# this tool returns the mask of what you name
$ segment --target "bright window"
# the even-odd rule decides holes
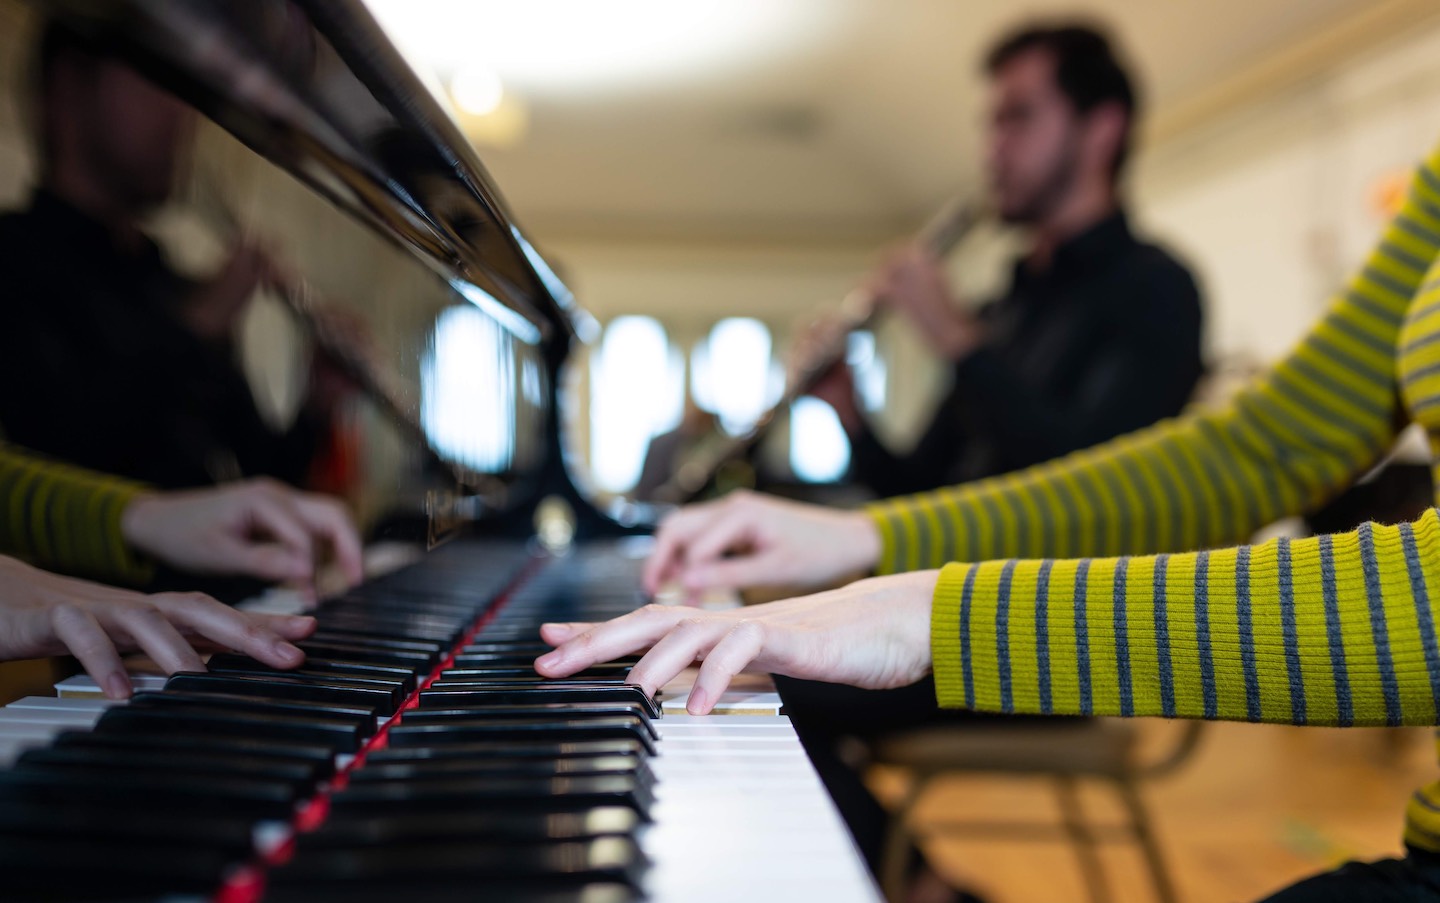
[[[684,401],[684,361],[671,347],[664,329],[653,317],[623,315],[608,325],[597,353],[592,357],[590,405],[593,479],[600,489],[618,493],[630,489],[638,481],[651,438],[678,426]]]
[[[723,428],[734,435],[750,428],[766,410],[776,402],[783,388],[783,372],[779,364],[772,360],[772,343],[769,329],[757,319],[736,317],[722,320],[715,324],[706,339],[696,346],[693,359],[693,388],[695,400],[700,407],[717,415]]]
[[[847,340],[847,361],[853,375],[857,397],[864,410],[874,412],[884,407],[887,390],[887,369],[884,359],[878,352],[875,333],[868,331],[858,331],[850,334]]]
[[[515,368],[513,341],[500,325],[475,306],[457,306],[444,310],[437,319],[431,345],[421,363],[421,423],[433,447],[445,458],[482,473],[498,473],[510,468],[515,454]]]
[[[813,397],[805,397],[796,401],[791,409],[790,467],[800,481],[815,483],[834,482],[844,476],[850,461],[850,447],[848,438],[835,412],[828,404]]]

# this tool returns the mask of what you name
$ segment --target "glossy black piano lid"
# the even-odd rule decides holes
[[[509,320],[519,333],[552,338],[569,324],[557,300],[524,252],[501,196],[466,140],[358,0],[44,0],[38,5],[99,41],[110,43],[242,140],[390,239],[401,242],[448,278],[472,284],[522,316],[530,326]]]
[[[117,55],[203,114],[186,172],[160,219],[157,239],[170,259],[192,259],[190,273],[215,267],[220,249],[241,234],[262,239],[326,301],[351,310],[368,323],[382,350],[405,418],[369,409],[352,424],[367,460],[360,516],[366,528],[400,514],[445,528],[481,519],[512,535],[532,531],[531,510],[542,496],[560,494],[599,532],[614,532],[570,481],[561,457],[557,397],[561,366],[593,324],[517,222],[474,151],[420,77],[409,68],[358,0],[0,0],[0,53],[21,110],[42,24],[53,18]],[[303,334],[274,300],[242,353],[261,409],[282,424],[294,416],[305,363]],[[437,390],[441,365],[451,339],[484,345],[484,372],[461,372],[458,384]],[[4,172],[2,208],[24,207],[27,190],[17,172],[36,170],[31,159]],[[0,148],[32,148],[25,121],[0,121]]]

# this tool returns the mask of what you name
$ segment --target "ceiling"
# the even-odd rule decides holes
[[[368,0],[413,59],[444,82],[472,57],[491,61],[529,121],[524,137],[509,147],[481,147],[481,155],[520,218],[539,236],[838,239],[892,234],[976,178],[975,153],[983,98],[977,63],[996,34],[1026,18],[1049,10],[1081,11],[1112,26],[1140,73],[1151,111],[1190,106],[1246,71],[1257,71],[1308,34],[1345,32],[1348,23],[1390,0],[1089,0],[1065,5],[1009,0],[612,0],[525,0],[536,15],[505,18],[498,10],[519,8],[511,0]],[[574,65],[547,73],[542,63],[552,50]],[[680,22],[672,11],[689,6],[699,11]],[[470,18],[472,12],[489,8],[496,18]]]

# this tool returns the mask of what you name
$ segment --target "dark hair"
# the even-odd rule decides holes
[[[40,96],[47,90],[55,69],[63,58],[71,58],[91,62],[113,57],[113,50],[100,38],[82,31],[58,19],[51,19],[45,23],[37,41],[30,73],[32,95]]]
[[[63,61],[77,62],[86,67],[112,56],[111,50],[100,39],[75,29],[55,18],[46,22],[38,35],[29,68],[22,107],[28,115],[43,168],[48,160],[52,149],[47,116],[47,98],[56,71]]]
[[[1047,53],[1054,59],[1056,84],[1078,112],[1083,114],[1109,103],[1118,104],[1126,114],[1126,124],[1111,167],[1112,176],[1118,177],[1129,155],[1133,126],[1139,107],[1137,92],[1130,76],[1116,55],[1110,41],[1100,28],[1082,24],[1067,23],[1046,25],[1030,25],[1010,34],[994,45],[986,56],[985,70],[991,77],[1019,56],[1036,51]]]

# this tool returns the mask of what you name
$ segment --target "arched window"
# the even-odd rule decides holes
[[[858,331],[850,334],[847,339],[847,360],[854,378],[857,399],[864,410],[874,412],[883,408],[886,400],[888,374],[885,359],[880,355],[875,333],[870,331]]]
[[[476,307],[466,305],[446,309],[437,318],[432,339],[421,365],[421,423],[432,446],[444,457],[481,473],[500,473],[512,467],[515,451],[515,362],[513,340],[500,325]]]
[[[666,332],[658,321],[648,316],[622,316],[611,322],[591,363],[591,470],[596,486],[603,490],[620,493],[633,487],[640,475],[649,443],[653,437],[678,426],[682,412],[684,395],[684,361],[670,346]]]
[[[737,434],[749,429],[778,398],[783,386],[783,370],[772,358],[772,342],[769,330],[761,321],[752,318],[732,317],[716,322],[706,339],[696,346],[692,360],[694,397],[697,405],[716,414],[726,432]]]
[[[826,404],[814,398],[802,398],[791,408],[790,467],[798,480],[815,483],[836,482],[844,477],[850,464],[851,450],[849,438],[834,411]],[[851,332],[847,338],[846,358],[853,378],[857,402],[862,410],[874,413],[885,406],[888,374],[885,361],[879,353],[876,333],[866,330]]]
[[[812,397],[798,399],[791,407],[790,436],[790,466],[796,477],[803,482],[821,483],[838,481],[846,474],[850,461],[850,446],[848,438],[834,410],[827,403]]]

